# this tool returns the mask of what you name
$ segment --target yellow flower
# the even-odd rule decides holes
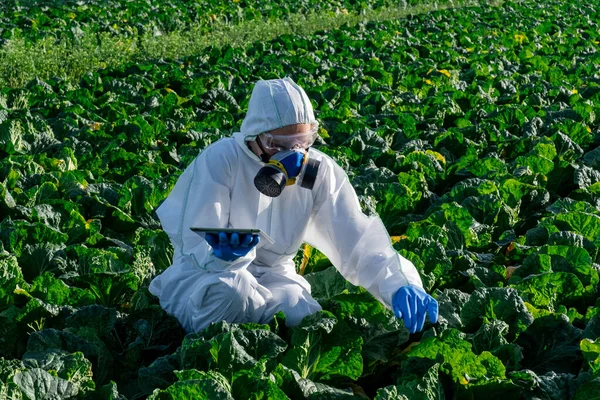
[[[394,244],[404,239],[405,239],[409,238],[405,235],[400,235],[402,236],[391,236],[391,240],[393,244]]]
[[[103,124],[99,122],[95,122],[87,125],[93,130],[96,131],[101,129],[102,125]]]
[[[444,75],[449,78],[451,77],[451,75],[448,70],[442,69],[444,70],[438,70],[438,72]]]
[[[528,39],[527,38],[525,35],[521,34],[515,34],[514,37],[515,41],[520,44],[522,44],[524,40]]]

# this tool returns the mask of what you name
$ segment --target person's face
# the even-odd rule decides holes
[[[266,153],[271,156],[284,148],[287,148],[295,146],[307,150],[314,140],[312,133],[317,134],[314,131],[315,127],[310,124],[295,124],[272,130],[258,137],[257,141],[260,137],[261,142]],[[256,141],[251,141],[250,145],[254,152],[258,155],[262,153]]]

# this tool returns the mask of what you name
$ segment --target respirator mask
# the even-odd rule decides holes
[[[278,197],[286,187],[296,184],[303,188],[312,190],[314,186],[321,161],[309,158],[308,149],[314,142],[317,136],[317,129],[316,125],[310,132],[291,135],[274,135],[267,132],[258,136],[256,141],[262,152],[261,159],[266,165],[260,169],[254,179],[255,188],[268,197]]]

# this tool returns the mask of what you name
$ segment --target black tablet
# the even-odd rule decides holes
[[[210,233],[214,234],[218,236],[219,232],[224,232],[230,234],[236,232],[240,234],[255,234],[259,235],[260,239],[265,241],[271,244],[275,243],[273,239],[260,229],[254,228],[247,229],[237,228],[217,228],[195,227],[190,227],[191,230],[199,235],[204,239],[206,233]]]

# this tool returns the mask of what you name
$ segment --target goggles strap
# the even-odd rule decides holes
[[[261,160],[265,163],[268,163],[270,158],[270,157],[267,152],[263,145],[261,140],[259,136],[256,137],[256,142],[260,149],[262,153],[260,155]]]

